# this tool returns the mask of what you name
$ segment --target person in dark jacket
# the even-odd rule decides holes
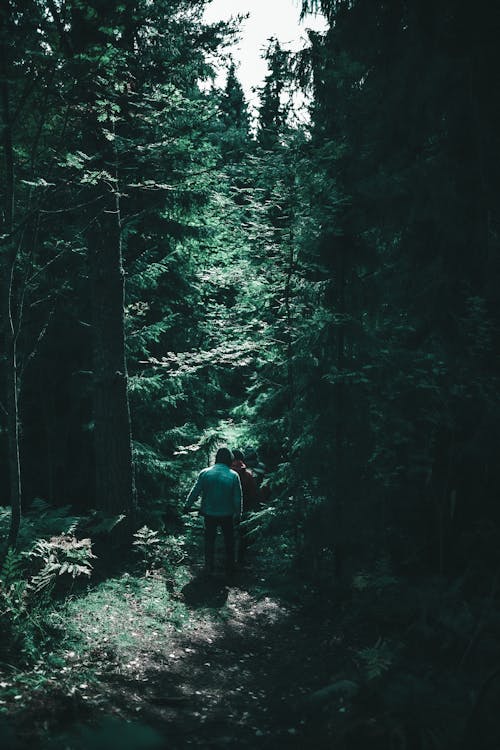
[[[233,460],[231,465],[231,469],[239,474],[242,489],[243,507],[243,513],[256,510],[257,506],[257,484],[254,476],[245,463],[245,458],[243,452],[236,448],[233,452]]]
[[[248,447],[245,452],[245,462],[247,467],[254,477],[257,490],[257,505],[267,505],[270,500],[270,488],[266,481],[267,470],[265,464],[260,460],[256,451],[254,448]]]
[[[243,511],[243,520],[247,517],[250,512],[257,510],[258,504],[258,490],[256,481],[252,473],[246,466],[243,452],[236,448],[233,452],[233,460],[231,468],[238,473],[242,489]],[[242,566],[246,559],[246,555],[249,544],[248,534],[244,528],[240,524],[238,529],[239,545],[238,543],[237,563]]]
[[[224,540],[226,559],[226,570],[228,574],[233,573],[235,558],[234,522],[239,521],[242,511],[242,490],[239,475],[230,468],[233,458],[231,451],[224,446],[217,451],[214,466],[202,470],[188,496],[183,511],[188,512],[201,494],[201,501],[200,514],[204,516],[205,530],[205,572],[212,574],[214,566],[215,543],[217,528],[221,527]]]

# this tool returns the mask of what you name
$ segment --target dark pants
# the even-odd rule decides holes
[[[233,516],[224,516],[220,517],[212,516],[204,516],[205,526],[205,566],[208,571],[212,571],[214,566],[215,538],[216,540],[217,527],[220,526],[223,534],[226,558],[226,570],[232,573],[234,566],[234,554],[235,550]]]

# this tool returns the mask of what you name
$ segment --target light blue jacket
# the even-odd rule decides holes
[[[191,508],[201,494],[201,503],[200,514],[208,516],[240,516],[242,512],[242,491],[239,475],[223,463],[218,463],[201,471],[195,484],[188,496],[186,502],[186,509]]]

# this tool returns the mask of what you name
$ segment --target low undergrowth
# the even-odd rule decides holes
[[[474,737],[478,750],[497,750],[500,734],[488,708],[500,692],[500,680],[494,666],[500,663],[497,629],[500,611],[494,577],[489,596],[462,581],[449,582],[441,578],[405,579],[383,558],[339,581],[302,571],[285,536],[255,542],[252,567],[230,585],[219,575],[212,582],[201,578],[202,526],[198,517],[187,521],[183,534],[171,535],[144,527],[137,531],[125,572],[96,582],[86,575],[74,576],[67,557],[92,548],[66,532],[29,548],[44,551],[43,559],[30,553],[11,555],[3,566],[1,623],[9,625],[10,652],[4,647],[0,670],[0,712],[16,730],[20,749],[42,739],[49,749],[88,747],[90,726],[100,717],[100,738],[119,731],[119,721],[135,722],[137,748],[160,747],[166,725],[176,738],[171,747],[204,747],[209,732],[220,738],[241,735],[243,748],[300,748],[352,750],[366,746],[394,750],[467,750],[467,737]],[[47,564],[57,567],[47,586],[34,585]],[[91,556],[77,565],[93,565]]]

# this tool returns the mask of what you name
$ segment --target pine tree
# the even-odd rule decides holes
[[[313,142],[337,186],[343,202],[332,219],[323,220],[320,258],[333,282],[332,308],[342,317],[336,336],[339,354],[343,353],[342,396],[332,416],[344,425],[342,464],[352,478],[355,458],[365,455],[374,503],[359,508],[364,518],[379,506],[379,540],[385,539],[391,516],[400,519],[390,530],[391,543],[404,545],[410,538],[418,551],[429,549],[426,539],[432,538],[432,564],[443,573],[454,524],[447,512],[457,487],[471,484],[472,462],[461,468],[459,455],[471,455],[467,399],[474,400],[479,415],[485,407],[497,409],[491,390],[497,376],[492,368],[486,382],[478,360],[470,356],[466,331],[482,322],[490,331],[496,328],[490,287],[483,274],[497,277],[498,257],[494,235],[489,231],[494,191],[493,173],[484,160],[484,143],[496,151],[489,134],[497,119],[495,99],[485,88],[485,71],[495,56],[489,28],[495,28],[498,14],[490,7],[474,17],[472,33],[467,32],[465,3],[367,3],[360,0],[352,3],[320,3],[331,25],[324,38],[317,38],[311,56],[314,91]],[[432,524],[424,523],[416,510],[424,497]],[[474,431],[477,442],[486,445],[490,428]],[[485,386],[483,402],[475,387],[479,378]],[[464,516],[470,515],[465,495],[461,493]],[[355,382],[361,383],[361,393],[353,400]],[[475,69],[469,65],[472,58],[480,61]],[[470,247],[482,248],[472,258]]]
[[[124,3],[112,5],[96,2],[90,6],[77,3],[51,7],[30,20],[15,10],[21,22],[16,26],[19,76],[15,78],[14,100],[33,103],[39,94],[42,102],[16,131],[15,154],[30,154],[25,145],[35,142],[36,160],[19,159],[16,192],[21,227],[25,208],[38,243],[18,253],[13,300],[24,299],[25,314],[21,339],[23,379],[26,498],[40,493],[58,502],[70,500],[85,508],[96,502],[87,482],[96,465],[99,505],[115,513],[130,507],[132,495],[130,436],[127,411],[127,373],[124,356],[124,275],[128,274],[127,304],[128,356],[133,380],[144,368],[138,361],[182,346],[181,323],[186,316],[186,329],[194,341],[197,328],[187,322],[196,306],[196,290],[190,262],[193,240],[200,231],[195,213],[206,201],[206,178],[221,155],[215,147],[216,100],[200,91],[198,81],[209,73],[203,53],[215,50],[225,32],[222,24],[212,31],[201,24],[202,3]],[[150,390],[149,414],[156,413],[149,430],[156,433],[160,412]],[[137,414],[138,445],[145,438],[140,409]],[[38,318],[31,319],[31,300],[36,300]],[[21,88],[31,76],[38,86]],[[28,281],[28,292],[21,294],[24,275]],[[26,40],[33,33],[33,56]],[[142,497],[151,493],[151,487],[142,487]]]
[[[261,101],[259,112],[257,137],[260,145],[265,149],[271,149],[275,144],[286,123],[286,107],[284,99],[287,77],[286,54],[282,49],[277,39],[270,39],[264,58],[267,62],[269,71],[265,78],[261,93]]]
[[[243,90],[236,73],[236,67],[234,61],[231,61],[228,71],[226,85],[220,103],[220,109],[222,116],[222,121],[227,129],[234,128],[248,135],[249,129],[249,118],[248,109]]]

